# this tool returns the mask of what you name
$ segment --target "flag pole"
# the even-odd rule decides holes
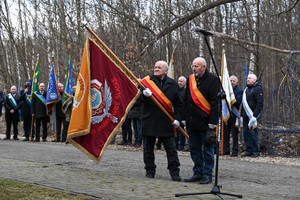
[[[55,126],[54,124],[55,132],[55,142],[57,142],[57,127],[56,129],[57,125],[56,122],[57,124],[56,117],[56,107],[55,105],[54,112],[54,118],[55,116],[54,122]],[[53,69],[55,67],[54,64],[54,51],[52,54],[52,63]]]
[[[86,28],[96,39],[110,54],[120,65],[136,82],[140,87],[145,88],[145,87],[136,77],[122,62],[105,44],[89,27],[85,26]],[[158,101],[152,94],[150,97],[155,103],[164,113],[173,123],[175,120],[173,118],[166,110]],[[187,133],[179,126],[177,129],[188,139],[189,139],[189,137]]]

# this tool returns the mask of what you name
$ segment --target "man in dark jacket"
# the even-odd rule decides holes
[[[13,85],[11,88],[11,93],[7,94],[4,106],[5,106],[5,110],[6,128],[6,138],[4,139],[10,139],[11,124],[13,123],[14,134],[13,139],[15,140],[19,140],[18,137],[18,126],[19,114],[19,110],[21,106],[19,99],[20,98],[17,93],[17,87]]]
[[[44,83],[40,83],[39,86],[39,90],[33,93],[32,96],[32,108],[31,106],[32,115],[35,118],[36,122],[36,133],[35,142],[39,142],[40,140],[40,129],[42,123],[43,131],[43,137],[42,135],[43,142],[46,142],[47,136],[47,121],[49,116],[47,115],[46,102],[47,93],[45,90],[45,85]]]
[[[155,63],[154,71],[154,75],[148,76],[143,79],[142,83],[148,88],[142,91],[144,95],[142,109],[142,128],[144,160],[147,178],[154,178],[156,172],[156,168],[154,154],[154,147],[157,135],[159,136],[163,144],[167,154],[168,168],[173,181],[181,181],[181,177],[179,175],[179,167],[180,165],[174,141],[174,127],[178,128],[180,124],[179,122],[183,104],[179,94],[179,90],[177,82],[167,76],[168,66],[165,61],[159,61]],[[153,94],[158,99],[168,112],[172,114],[174,109],[174,118],[173,127],[171,121],[149,97]]]
[[[207,65],[205,59],[199,57],[194,59],[192,66],[194,74],[190,75],[187,84],[185,100],[186,112],[186,124],[189,134],[189,142],[190,154],[194,164],[192,177],[185,179],[186,182],[193,182],[200,181],[200,184],[207,184],[212,182],[212,177],[214,165],[214,156],[215,142],[210,141],[207,136],[215,136],[214,134],[218,118],[218,100],[217,95],[220,90],[220,87],[218,77],[209,72],[206,68]]]
[[[185,147],[185,141],[186,139],[184,135],[177,129],[177,137],[175,139],[175,143],[176,147],[179,151],[183,151]],[[186,88],[185,89],[186,85],[186,78],[184,76],[180,76],[178,79],[179,93],[181,98],[183,99],[185,98]],[[181,123],[181,127],[183,128],[184,131],[184,127],[185,125]]]
[[[242,99],[242,95],[243,91],[238,87],[238,78],[233,75],[230,77],[230,81],[232,86],[236,101],[233,105],[229,120],[227,121],[227,125],[224,125],[224,155],[230,155],[230,131],[232,134],[232,139],[233,143],[232,150],[232,155],[233,157],[238,156],[238,135],[239,131],[237,126],[236,128],[236,121],[240,119],[237,118],[241,116],[239,110]]]
[[[21,112],[24,122],[23,126],[24,130],[25,139],[22,141],[29,141],[29,139],[31,132],[31,123],[32,119],[31,108],[31,101],[28,96],[28,93],[29,89],[31,86],[30,82],[26,82],[25,85],[25,89],[21,91],[21,94],[20,101],[22,101],[22,105]]]
[[[136,147],[140,147],[142,142],[141,127],[141,117],[142,105],[141,96],[140,96],[135,103],[129,112],[127,117],[132,120],[133,127],[134,131],[134,135],[135,139],[133,146]]]
[[[2,110],[3,104],[5,101],[5,97],[2,90],[0,90],[0,118],[2,115]]]
[[[66,142],[65,138],[65,136],[63,141],[62,139],[62,124],[66,123],[65,122],[65,115],[62,110],[62,99],[61,99],[55,104],[55,108],[56,126],[56,138],[53,138],[55,139],[51,141],[54,142]],[[58,88],[61,96],[62,98],[64,87],[62,83],[58,83]]]
[[[254,74],[249,74],[247,78],[247,87],[244,92],[243,94],[242,101],[243,105],[242,110],[243,124],[244,142],[246,146],[246,150],[242,156],[242,157],[246,156],[257,157],[260,155],[259,142],[258,132],[257,127],[257,120],[260,116],[263,106],[263,91],[262,86],[257,80],[257,76]]]

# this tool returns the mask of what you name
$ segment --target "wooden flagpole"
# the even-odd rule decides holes
[[[86,28],[96,39],[113,57],[127,73],[138,83],[138,85],[142,87],[142,88],[146,88],[145,87],[136,77],[122,62],[105,44],[90,28],[86,26]],[[173,118],[166,110],[158,101],[152,94],[150,97],[155,103],[164,113],[173,123],[175,120]],[[187,133],[179,126],[177,129],[188,139],[189,139],[189,137]]]

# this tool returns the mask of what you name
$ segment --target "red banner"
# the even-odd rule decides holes
[[[106,52],[105,52],[92,40],[87,38],[86,49],[87,53],[83,54],[88,58],[84,58],[81,60],[89,60],[83,64],[81,68],[89,67],[87,68],[90,70],[89,77],[83,78],[78,80],[77,89],[79,85],[80,90],[76,92],[74,100],[75,100],[68,135],[71,143],[83,151],[95,161],[99,161],[102,157],[103,153],[113,136],[116,130],[124,121],[128,112],[139,95],[139,91],[136,86],[116,64]],[[90,131],[81,131],[79,127],[73,128],[77,122],[84,120],[80,113],[88,110],[91,110],[90,120],[88,120],[83,129],[90,128]],[[80,111],[80,100],[86,97],[86,98],[90,97],[90,106],[84,105],[82,111]],[[90,78],[89,87],[84,87],[86,84],[86,78]],[[88,96],[83,94],[86,90],[90,91]],[[78,94],[81,98],[75,98]],[[79,113],[75,110],[78,109]]]

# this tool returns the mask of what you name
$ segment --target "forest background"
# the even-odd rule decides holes
[[[151,74],[155,62],[159,60],[169,61],[174,48],[174,69],[175,79],[182,75],[186,77],[192,72],[191,63],[195,57],[202,56],[208,61],[209,70],[213,71],[213,65],[206,45],[202,35],[191,30],[196,26],[211,31],[215,35],[209,37],[210,44],[220,74],[222,55],[222,44],[225,44],[228,69],[230,74],[236,75],[239,79],[239,86],[243,89],[246,73],[255,73],[263,86],[265,102],[264,113],[262,119],[263,124],[284,128],[299,133],[300,110],[299,83],[300,75],[299,71],[300,55],[300,5],[299,0],[190,0],[155,0],[151,1],[143,0],[1,0],[0,7],[0,80],[1,89],[9,89],[11,85],[18,85],[19,80],[25,81],[32,78],[34,67],[39,53],[40,81],[47,84],[51,63],[51,57],[53,53],[56,75],[59,82],[63,82],[66,69],[68,54],[70,50],[73,67],[74,84],[77,79],[85,40],[88,33],[83,25],[90,27],[139,79]],[[245,66],[249,68],[245,71]]]

